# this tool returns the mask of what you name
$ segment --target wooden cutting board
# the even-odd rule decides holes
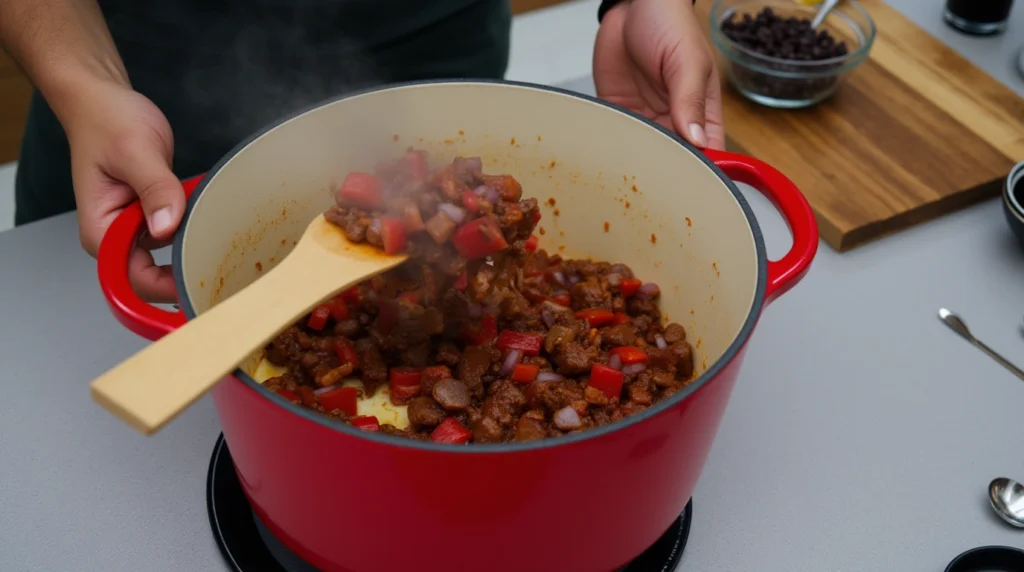
[[[880,0],[859,0],[875,20],[877,35],[870,57],[849,76],[830,100],[805,110],[774,110],[750,102],[729,86],[724,87],[724,112],[729,148],[762,159],[789,176],[805,194],[816,212],[822,237],[840,252],[999,194],[1001,181],[1016,162],[1024,159],[1024,101],[1011,90],[975,66]],[[711,1],[695,3],[706,26]]]

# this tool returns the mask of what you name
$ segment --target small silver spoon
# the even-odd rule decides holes
[[[1024,528],[1024,485],[1005,477],[993,479],[989,486],[989,500],[994,511],[1005,521],[1015,527]]]
[[[830,12],[839,4],[840,0],[825,0],[820,7],[811,23],[812,29],[817,29],[824,21]]]
[[[1024,381],[1024,372],[1016,366],[1008,361],[996,352],[972,335],[964,321],[957,315],[945,308],[941,308],[938,313],[940,319],[950,328],[969,342],[980,349]]]

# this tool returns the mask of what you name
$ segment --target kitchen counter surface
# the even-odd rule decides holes
[[[986,506],[986,486],[996,476],[1024,477],[1018,421],[1024,397],[1024,384],[941,325],[935,314],[942,305],[962,314],[976,334],[1012,360],[1024,364],[1024,340],[1019,329],[1024,302],[1024,255],[1004,225],[998,201],[991,201],[839,256],[824,244],[806,280],[767,308],[749,347],[745,364],[694,499],[694,526],[679,571],[940,571],[959,551],[985,544],[1022,545],[1020,533],[1000,523]],[[7,388],[0,410],[0,569],[16,571],[227,571],[212,537],[206,515],[205,482],[210,453],[219,432],[211,401],[203,399],[155,437],[143,438],[89,400],[88,381],[145,344],[114,321],[98,289],[94,261],[80,250],[74,215],[65,215],[0,234],[0,363],[5,364]],[[1010,65],[1024,28],[1024,10],[1016,10],[1013,34],[981,41],[956,35],[938,21],[942,3],[903,1],[892,4],[1020,92],[1023,86]],[[763,198],[745,188],[764,230],[770,255],[779,256],[789,244],[785,226]],[[592,81],[584,77],[566,87],[592,93]]]

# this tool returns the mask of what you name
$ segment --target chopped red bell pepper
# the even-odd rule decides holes
[[[350,418],[349,421],[352,426],[368,432],[378,432],[380,429],[380,424],[378,420],[375,416],[356,416]]]
[[[601,308],[590,308],[576,312],[575,316],[580,319],[585,319],[591,327],[599,327],[607,324],[613,321],[615,317],[613,312],[609,310]]]
[[[525,355],[534,356],[539,355],[541,347],[544,337],[538,334],[522,333],[509,330],[505,330],[500,333],[497,342],[497,347],[504,351],[516,349],[522,351]]]
[[[496,219],[491,214],[473,220],[463,225],[456,230],[452,238],[452,242],[462,257],[468,260],[479,258],[507,248],[508,244]]]
[[[461,292],[466,290],[468,286],[468,275],[464,270],[458,277],[454,283],[453,286],[454,289]]]
[[[431,441],[439,443],[456,444],[463,444],[468,442],[472,437],[472,432],[461,424],[458,420],[452,417],[448,417],[433,430],[430,437]]]
[[[351,172],[346,177],[337,193],[339,198],[344,202],[354,206],[370,210],[380,207],[382,200],[382,188],[379,180],[372,174],[364,172]]]
[[[404,251],[407,244],[407,236],[405,228],[400,219],[388,216],[384,216],[380,218],[381,224],[381,238],[383,243],[383,247],[386,254],[396,254]]]
[[[342,292],[340,296],[342,300],[351,305],[359,306],[361,299],[361,295],[358,286],[352,286]]]
[[[337,387],[337,388],[321,393],[317,396],[317,400],[325,411],[341,410],[350,416],[356,416],[358,391],[353,387]]]
[[[308,407],[313,407],[316,403],[316,396],[313,389],[311,387],[303,385],[298,385],[296,390],[301,400],[302,404]]]
[[[536,379],[540,368],[536,365],[522,364],[517,364],[514,368],[511,377],[512,380],[520,383],[530,383]]]
[[[470,190],[465,190],[462,194],[461,199],[463,206],[470,212],[474,213],[479,212],[481,202],[480,197]]]
[[[324,305],[329,309],[330,315],[335,321],[339,322],[348,319],[350,316],[350,312],[348,306],[344,300],[339,296]]]
[[[644,350],[638,347],[632,346],[622,346],[613,349],[610,353],[619,356],[623,365],[639,363],[643,363],[648,361],[648,357]]]
[[[589,385],[601,391],[610,399],[620,398],[624,377],[622,372],[611,368],[602,364],[594,364],[592,367],[589,380]]]
[[[481,322],[477,327],[465,326],[462,331],[462,336],[466,342],[471,345],[484,345],[493,339],[498,335],[496,318],[493,315],[487,314],[481,318]]]
[[[611,323],[613,325],[621,325],[628,324],[632,322],[632,318],[628,314],[621,312],[616,312],[613,319]]]
[[[535,225],[540,221],[542,217],[542,213],[538,209],[535,213],[533,218],[533,222]]]
[[[331,314],[330,309],[327,305],[319,305],[313,309],[307,324],[309,328],[319,331],[324,329]]]
[[[430,394],[435,384],[439,382],[453,377],[449,368],[444,365],[438,365],[424,368],[420,380],[420,384],[423,394]]]
[[[274,391],[287,400],[297,404],[301,403],[301,398],[293,392],[285,388],[279,388]]]
[[[352,343],[348,340],[344,338],[340,338],[335,341],[335,350],[341,365],[352,363],[353,371],[359,367],[359,360],[358,355]]]
[[[634,278],[622,278],[620,281],[620,290],[624,298],[628,298],[633,296],[638,292],[642,285],[642,281]]]
[[[571,307],[571,299],[569,293],[562,293],[551,296],[551,300],[555,303],[568,308]]]
[[[538,235],[531,235],[527,240],[524,247],[527,252],[535,252],[538,247],[539,239]]]
[[[400,386],[416,386],[420,385],[422,376],[422,370],[408,367],[394,367],[389,370],[389,383],[391,387]]]
[[[394,405],[406,405],[415,397],[421,394],[421,385],[405,386],[395,385],[397,386],[390,386],[389,389],[390,399]]]
[[[409,151],[399,161],[399,165],[409,176],[416,180],[425,180],[429,174],[429,168],[426,153],[422,151]]]

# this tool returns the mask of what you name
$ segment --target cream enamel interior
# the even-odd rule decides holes
[[[657,282],[662,288],[662,310],[670,320],[682,323],[695,350],[697,369],[702,372],[720,358],[739,333],[755,300],[758,271],[756,240],[740,205],[714,171],[671,137],[633,117],[591,101],[548,90],[511,84],[455,82],[402,86],[354,96],[321,106],[280,124],[247,144],[211,177],[188,218],[181,244],[181,268],[186,294],[197,314],[252,282],[285,257],[310,220],[333,203],[333,190],[350,170],[369,170],[380,158],[394,158],[410,146],[429,150],[433,162],[449,161],[456,155],[483,157],[485,173],[511,173],[522,183],[525,197],[537,197],[542,205],[540,247],[567,257],[585,257],[629,264],[640,279]],[[261,356],[251,356],[242,369],[255,375]]]

